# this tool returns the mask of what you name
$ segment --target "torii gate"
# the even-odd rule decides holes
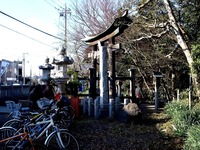
[[[83,41],[87,44],[93,47],[93,54],[92,58],[94,70],[91,69],[91,76],[96,77],[97,63],[97,50],[99,50],[100,62],[99,61],[100,71],[100,107],[103,109],[104,105],[108,104],[108,94],[109,96],[108,89],[108,76],[107,72],[108,70],[107,59],[109,54],[109,65],[110,69],[109,70],[109,75],[111,84],[111,90],[112,88],[111,94],[112,98],[116,98],[115,78],[116,78],[115,73],[115,50],[120,49],[121,49],[121,43],[115,43],[115,37],[123,33],[126,28],[128,28],[132,21],[129,17],[127,17],[128,13],[127,9],[123,15],[115,19],[111,25],[104,31],[100,33],[95,36],[88,36],[81,41]],[[96,95],[96,82],[93,81],[92,87],[90,87],[90,93],[95,93]],[[90,96],[94,98],[92,94]],[[106,41],[107,42],[109,43],[107,45]],[[108,55],[107,53],[108,50]]]

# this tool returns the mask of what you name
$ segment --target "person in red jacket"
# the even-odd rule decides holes
[[[139,104],[142,100],[144,97],[139,83],[138,82],[136,89],[135,89],[136,103],[138,103]]]

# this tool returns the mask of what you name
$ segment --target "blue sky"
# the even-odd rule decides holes
[[[24,56],[26,56],[26,74],[29,75],[31,67],[33,71],[33,75],[41,73],[38,68],[38,66],[43,64],[47,56],[50,57],[57,55],[58,51],[54,48],[59,48],[60,43],[61,41],[57,39],[37,31],[18,22],[0,13],[0,59],[6,59],[11,61],[18,60],[22,60],[23,53],[28,53]],[[62,8],[58,6],[64,7],[65,0],[0,0],[0,11],[1,11],[15,18],[41,30],[53,35],[57,36],[61,31],[58,26],[60,22],[64,21],[63,18],[59,18],[59,13]],[[7,29],[8,28],[14,30],[31,38],[37,39],[40,43],[23,36]],[[55,6],[56,8],[52,7]],[[46,44],[40,44],[42,43]]]

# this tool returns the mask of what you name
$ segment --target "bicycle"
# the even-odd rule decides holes
[[[47,104],[49,105],[45,106],[43,99],[42,101],[38,101],[42,103],[43,104],[39,104],[40,108],[43,108],[40,111],[43,113],[45,110],[44,106],[47,109],[55,110],[59,108],[59,114],[56,115],[59,115],[58,119],[61,123],[62,127],[67,128],[71,125],[72,122],[75,117],[75,111],[73,107],[69,105],[65,105],[63,102],[60,104],[54,102],[56,101],[50,101],[52,102]],[[38,112],[28,112],[30,113],[25,113],[20,115],[19,117],[15,119],[11,119],[6,122],[5,122],[3,126],[11,126],[18,129],[19,128],[23,126],[27,119],[28,120],[29,120],[35,116],[40,115],[42,114]],[[39,119],[36,120],[36,121],[42,118],[44,118],[43,114]],[[62,106],[57,106],[57,104],[60,105]]]
[[[20,133],[15,129],[11,127],[4,127],[0,128],[0,150],[6,150],[10,149],[14,150],[18,149],[29,150],[36,150],[38,149],[43,150],[47,150],[46,146],[38,143],[39,142],[33,142],[32,138],[29,135],[29,134],[28,130],[22,133]]]
[[[44,114],[38,115],[38,118],[36,117],[29,122],[28,125],[25,125],[26,130],[28,130],[31,137],[35,140],[41,140],[44,135],[45,135],[46,139],[45,142],[44,142],[48,149],[54,148],[55,149],[62,149],[64,148],[76,150],[76,149],[79,150],[79,146],[78,142],[75,137],[71,134],[69,133],[67,129],[59,129],[57,125],[55,124],[59,124],[59,120],[57,123],[57,119],[60,117],[56,115],[59,115],[59,108],[56,112],[50,111],[46,111],[46,113],[51,113],[48,117],[38,121],[37,119],[40,117],[45,115],[47,114]],[[54,131],[50,134],[49,135],[49,131]],[[19,129],[18,132],[21,132],[22,129]],[[37,120],[37,123],[36,121]]]
[[[46,120],[39,121],[34,124],[38,126],[40,126],[40,127],[35,135],[36,135],[35,139],[40,139],[45,133],[47,138],[46,138],[45,142],[44,142],[48,149],[62,149],[66,148],[68,149],[79,150],[79,146],[78,142],[74,136],[70,133],[69,133],[68,129],[59,129],[58,126],[60,124],[59,120],[57,123],[57,119],[59,119],[59,110],[58,110],[52,114],[50,114],[48,119]],[[53,132],[50,134],[48,134],[50,129],[51,131],[53,128]],[[33,124],[30,124],[29,126],[30,128],[35,125]],[[58,124],[58,125],[55,124],[59,123]]]

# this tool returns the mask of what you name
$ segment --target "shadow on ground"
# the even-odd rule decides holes
[[[166,123],[168,120],[168,118],[159,117],[160,113],[155,115],[155,112],[153,118],[151,114],[144,114],[140,119],[134,122],[126,123],[121,123],[113,119],[104,118],[97,120],[92,118],[84,117],[75,120],[70,130],[72,133],[79,141],[81,150],[139,150],[178,150],[182,149],[183,143],[181,139],[174,137],[167,136],[161,133],[157,128],[157,124]]]

